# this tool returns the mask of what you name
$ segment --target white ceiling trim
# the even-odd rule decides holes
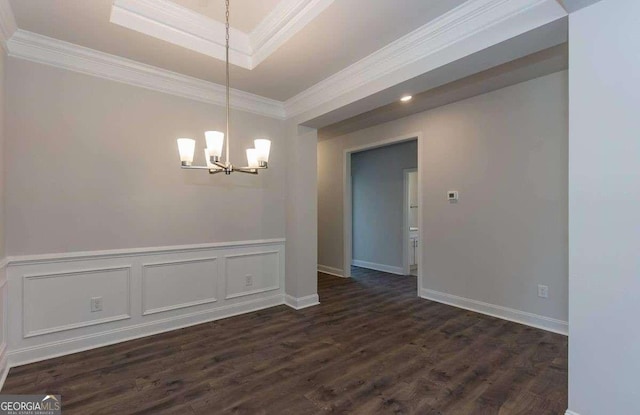
[[[121,26],[155,37],[162,40],[215,58],[221,60],[225,60],[225,25],[196,12],[167,0],[115,0],[112,7],[110,21]],[[230,27],[230,35],[232,46],[230,53],[230,63],[248,69],[252,67],[251,59],[252,51],[247,33]]]
[[[335,1],[333,0],[281,0],[271,13],[264,18],[261,22],[249,35],[250,43],[254,51],[252,58],[252,65],[254,68],[274,52],[321,13]]]
[[[137,31],[220,60],[225,60],[225,24],[167,0],[115,0],[112,7],[110,22]],[[251,70],[268,57],[328,7],[335,0],[282,0],[250,34],[231,28],[231,47],[229,60],[233,64]]]
[[[17,29],[15,18],[9,2],[8,0],[0,0],[0,43],[2,47],[6,50],[6,43],[11,37]]]
[[[7,43],[9,56],[28,60],[86,74],[208,103],[225,106],[225,87],[220,85],[141,63],[30,32],[18,29]],[[284,103],[242,91],[231,89],[231,108],[279,119],[285,119]]]
[[[285,102],[285,110],[288,118],[304,113],[336,99],[361,87],[379,80],[387,75],[400,70],[411,64],[452,46],[490,27],[507,20],[545,3],[552,3],[564,13],[564,9],[553,0],[468,0],[468,1],[408,34],[291,98]]]

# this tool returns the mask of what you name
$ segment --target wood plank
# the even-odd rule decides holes
[[[63,398],[63,410],[66,415],[86,414],[303,414],[347,413],[352,414],[561,414],[567,406],[567,338],[559,335],[418,298],[415,278],[394,275],[354,267],[351,280],[320,274],[318,282],[321,305],[298,311],[282,306],[230,318],[11,369],[1,393],[60,393]]]

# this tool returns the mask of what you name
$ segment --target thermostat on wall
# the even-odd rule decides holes
[[[447,194],[448,199],[450,202],[454,202],[458,201],[459,197],[458,191],[448,191]]]

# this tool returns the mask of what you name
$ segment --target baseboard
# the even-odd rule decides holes
[[[357,260],[352,260],[352,265],[358,267],[370,269],[388,273],[399,275],[404,275],[404,269],[401,267],[392,266],[383,264],[379,264],[365,261]]]
[[[284,302],[286,305],[296,310],[300,310],[302,309],[320,304],[319,300],[319,296],[316,294],[298,298],[289,295],[285,295]]]
[[[326,274],[344,278],[344,273],[342,269],[336,268],[318,264],[317,267],[318,272],[320,272]]]
[[[568,322],[514,309],[487,303],[432,290],[422,289],[420,292],[420,297],[441,303],[507,320],[537,328],[567,336],[568,334]]]
[[[179,329],[264,309],[284,304],[284,297],[281,293],[271,297],[252,300],[212,309],[135,325],[89,335],[77,337],[20,349],[12,350],[7,353],[9,367],[14,367],[62,356],[106,346]]]
[[[579,414],[578,413],[567,409],[565,413],[565,415],[581,415]]]

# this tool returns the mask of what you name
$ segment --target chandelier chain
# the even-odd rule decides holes
[[[229,9],[230,9],[229,5],[230,1],[226,0],[225,2],[226,8],[226,22],[225,26],[226,32],[226,153],[225,162],[229,164],[230,163],[229,154],[229,124],[230,102],[230,79],[229,48],[230,48],[229,44],[230,20],[229,16],[230,14]]]

